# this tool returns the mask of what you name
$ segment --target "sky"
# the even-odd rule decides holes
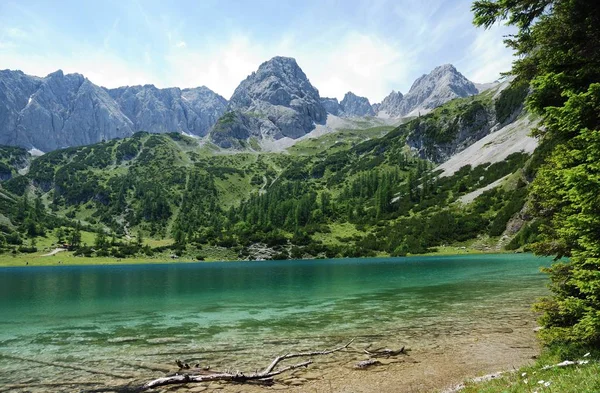
[[[107,87],[153,83],[158,87],[194,87],[203,85],[229,99],[238,84],[262,63],[275,56],[293,56],[322,96],[342,98],[347,91],[369,98],[372,103],[379,102],[393,90],[406,93],[416,78],[442,64],[451,63],[470,80],[481,83],[494,81],[511,66],[512,52],[503,45],[503,36],[515,32],[502,24],[486,30],[472,26],[471,0],[256,0],[252,1],[232,0],[82,0],[0,0],[0,69],[17,69],[31,75],[44,76],[60,68],[66,73],[81,73],[96,84]]]

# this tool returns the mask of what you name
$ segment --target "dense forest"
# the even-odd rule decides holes
[[[600,215],[599,207],[600,179],[600,2],[584,0],[544,0],[524,1],[502,0],[495,1],[481,0],[473,3],[475,25],[489,27],[501,20],[518,27],[518,32],[505,41],[519,55],[511,72],[516,78],[517,83],[528,84],[531,91],[526,101],[527,109],[541,117],[543,125],[536,131],[542,144],[537,150],[547,152],[530,189],[531,213],[540,219],[539,238],[534,247],[537,253],[557,257],[569,257],[568,261],[557,263],[547,270],[550,276],[553,295],[538,304],[537,309],[543,312],[541,338],[549,345],[567,345],[571,347],[596,347],[600,341]]]

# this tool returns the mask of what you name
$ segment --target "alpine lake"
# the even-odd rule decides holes
[[[275,356],[289,352],[319,350],[337,347],[354,339],[349,350],[315,359],[308,371],[323,380],[327,369],[350,370],[358,361],[366,359],[363,348],[410,348],[409,354],[398,359],[408,371],[412,366],[407,359],[423,362],[421,354],[445,354],[460,349],[477,357],[478,346],[490,345],[490,351],[509,351],[527,347],[528,354],[538,350],[528,344],[532,341],[535,318],[530,305],[539,297],[545,295],[547,278],[539,269],[552,261],[527,254],[484,255],[247,262],[185,263],[99,266],[69,266],[0,268],[0,392],[79,392],[158,378],[177,368],[174,363],[176,359],[216,370],[241,370],[249,372],[264,368]],[[298,374],[298,383],[283,385],[298,391],[321,391],[309,388],[312,379]],[[360,389],[345,390],[330,387],[329,391],[364,391]],[[483,370],[489,367],[481,360]],[[248,391],[238,386],[236,391]]]

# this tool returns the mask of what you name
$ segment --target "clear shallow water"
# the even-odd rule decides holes
[[[354,337],[361,343],[376,342],[391,346],[408,344],[412,347],[434,345],[441,340],[469,331],[491,329],[512,320],[530,318],[529,305],[545,291],[545,276],[538,271],[540,266],[549,264],[549,260],[525,254],[499,255],[260,262],[248,262],[148,265],[0,268],[0,386],[30,381],[64,379],[64,368],[38,365],[34,376],[23,368],[31,365],[15,357],[54,362],[69,362],[125,376],[146,377],[158,376],[156,371],[135,367],[143,363],[169,363],[176,358],[213,365],[218,364],[242,369],[267,362],[270,357],[283,351],[334,346]],[[91,379],[83,370],[69,370],[71,378]],[[106,375],[93,375],[93,380],[104,381],[113,378]]]

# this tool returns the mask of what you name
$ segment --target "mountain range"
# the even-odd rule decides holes
[[[443,65],[416,80],[406,95],[393,90],[381,103],[371,104],[367,98],[348,92],[340,102],[335,98],[322,97],[293,58],[275,57],[261,65],[238,86],[229,101],[204,86],[190,89],[170,88],[159,89],[153,85],[129,86],[109,89],[95,85],[81,74],[65,74],[60,70],[43,77],[29,76],[20,71],[0,70],[0,144],[18,146],[46,152],[66,147],[92,144],[100,141],[131,136],[138,131],[157,133],[175,132],[197,137],[206,137],[221,148],[243,148],[249,140],[275,140],[285,137],[296,139],[309,133],[319,124],[326,125],[329,115],[347,118],[372,117],[397,119],[422,114],[453,99],[478,94],[478,88],[451,65]]]

